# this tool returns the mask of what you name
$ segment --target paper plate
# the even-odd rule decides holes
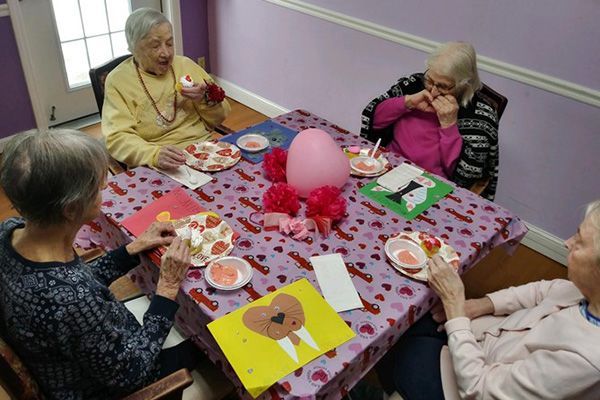
[[[237,139],[236,143],[238,147],[247,152],[253,153],[261,151],[267,148],[270,144],[268,138],[262,135],[258,134],[251,133],[242,136]]]
[[[421,269],[426,265],[428,258],[426,254],[420,246],[414,240],[397,237],[394,237],[387,240],[385,244],[385,251],[387,256],[390,261],[404,269],[415,270]],[[403,260],[398,256],[407,251],[413,258],[414,263],[409,263],[408,260]]]
[[[224,290],[235,290],[240,288],[247,284],[251,280],[253,273],[252,268],[248,262],[242,258],[229,256],[231,257],[223,257],[211,261],[204,272],[205,280],[212,286],[217,289]],[[223,273],[218,270],[223,266],[235,271],[236,277],[223,277]],[[231,278],[232,282],[227,282],[227,278]],[[216,275],[221,273],[221,276]]]
[[[230,225],[221,219],[217,214],[210,212],[205,212],[190,216],[172,222],[178,235],[185,238],[190,230],[198,232],[202,238],[201,243],[195,247],[190,243],[192,264],[195,266],[204,266],[214,259],[226,256],[234,249],[234,233]]]
[[[382,167],[374,172],[363,171],[359,168],[356,168],[355,165],[365,158],[368,158],[369,151],[373,150],[369,148],[360,149],[360,154],[351,153],[348,148],[344,148],[344,152],[349,159],[350,159],[351,171],[350,170],[351,175],[359,177],[376,177],[382,175],[392,169],[392,166],[385,156],[384,158],[382,153],[377,159]]]
[[[186,154],[186,164],[195,169],[200,171],[211,172],[220,171],[231,167],[237,163],[241,157],[240,149],[236,146],[230,143],[213,140],[214,141],[207,141],[189,145],[185,148]]]
[[[439,240],[442,245],[437,254],[439,255],[456,270],[458,270],[460,261],[457,253],[450,245],[446,244],[442,238],[435,236],[434,237]],[[427,281],[428,275],[428,265],[419,270],[413,271],[403,268],[388,257],[391,265],[400,272],[408,277],[423,281]],[[412,240],[420,246],[421,242],[425,239],[432,236],[424,232],[402,232],[404,233],[394,234],[387,241],[397,238]]]

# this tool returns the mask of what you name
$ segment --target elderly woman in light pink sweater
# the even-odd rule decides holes
[[[540,281],[491,293],[482,298],[466,300],[463,283],[455,270],[436,255],[430,262],[429,285],[441,298],[441,306],[432,310],[432,317],[425,317],[408,330],[394,349],[395,369],[393,378],[394,388],[405,400],[422,399],[600,399],[600,199],[588,205],[585,217],[576,234],[567,240],[569,280]],[[436,331],[437,323],[444,323],[446,333]]]

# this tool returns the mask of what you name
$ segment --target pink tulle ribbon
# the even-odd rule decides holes
[[[263,223],[264,229],[268,231],[273,230],[278,230],[282,233],[289,235],[296,240],[303,240],[310,236],[312,231],[316,230],[316,225],[313,220],[309,219],[294,218],[284,213],[265,213]]]

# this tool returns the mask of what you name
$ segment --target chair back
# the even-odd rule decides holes
[[[508,99],[504,96],[500,94],[485,84],[484,83],[482,87],[478,93],[487,101],[489,105],[493,107],[497,113],[498,121],[499,121],[507,105]]]
[[[122,62],[132,56],[129,54],[118,57],[103,64],[95,68],[90,69],[89,74],[92,86],[99,111],[100,115],[102,114],[102,110],[104,98],[105,90],[105,81],[108,74],[110,72]]]
[[[44,398],[38,386],[25,366],[21,361],[17,355],[4,340],[0,337],[0,380],[4,389],[7,391],[11,398],[23,400],[43,400]]]

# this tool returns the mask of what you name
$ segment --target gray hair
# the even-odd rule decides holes
[[[428,69],[434,67],[438,73],[453,79],[456,86],[457,100],[461,106],[466,107],[473,97],[475,92],[481,89],[482,85],[478,74],[477,65],[476,54],[475,50],[471,44],[464,42],[449,42],[441,45],[434,50],[427,59],[426,64]]]
[[[585,214],[585,218],[589,218],[595,230],[593,240],[596,249],[597,257],[597,261],[600,266],[600,199],[592,202],[587,205]]]
[[[170,24],[170,22],[162,13],[150,8],[140,8],[131,13],[127,20],[125,27],[125,33],[129,51],[133,54],[136,46],[139,41],[144,38],[153,27],[160,25],[166,22]]]
[[[66,222],[64,211],[68,206],[79,212],[83,212],[95,199],[105,179],[108,168],[108,156],[103,143],[80,131],[65,129],[41,131],[35,129],[17,134],[8,142],[4,150],[0,173],[0,184],[15,208],[26,220],[36,225],[54,225]]]

